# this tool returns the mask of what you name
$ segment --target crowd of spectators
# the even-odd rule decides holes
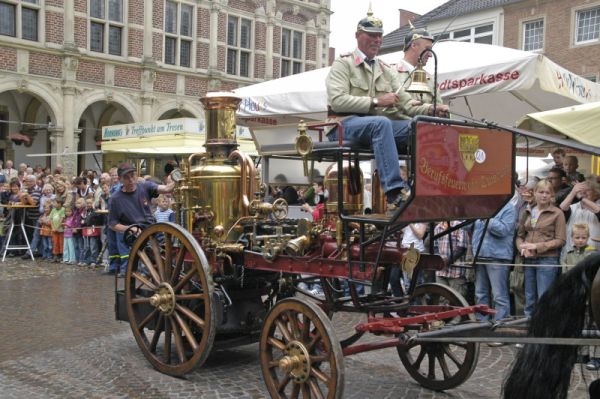
[[[60,165],[53,171],[41,166],[31,167],[22,162],[15,170],[12,160],[8,160],[0,167],[0,214],[2,219],[0,241],[3,252],[6,245],[18,248],[7,250],[7,257],[20,256],[24,259],[38,258],[51,262],[92,267],[103,267],[114,272],[121,269],[119,256],[111,256],[106,249],[107,236],[111,235],[106,223],[111,199],[121,186],[116,166],[103,173],[85,169],[79,176],[67,176]],[[171,208],[171,199],[167,196],[162,196],[152,203],[156,219],[162,221],[173,221],[174,214]],[[11,225],[15,226],[9,243],[5,242]],[[24,217],[25,237],[20,228],[16,228],[21,222]],[[22,250],[28,241],[31,250]],[[155,179],[150,176],[144,176],[144,180]]]

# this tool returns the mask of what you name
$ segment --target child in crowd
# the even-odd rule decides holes
[[[84,244],[83,249],[82,256],[78,265],[82,266],[87,265],[94,267],[96,266],[96,259],[98,256],[98,243],[101,232],[101,227],[95,223],[97,219],[94,206],[94,198],[87,198],[85,201],[86,207],[82,216],[82,223],[81,236],[82,234]]]
[[[170,207],[170,199],[162,194],[157,197],[157,208],[155,212],[154,211],[154,216],[157,222],[175,222],[175,216],[174,212]]]
[[[563,272],[566,272],[590,254],[594,252],[595,248],[587,243],[590,237],[589,226],[583,223],[577,223],[572,226],[571,234],[572,248],[568,249],[562,262],[563,268]]]
[[[49,261],[52,260],[52,228],[50,220],[51,202],[47,201],[44,206],[42,215],[41,215],[39,220],[40,230],[41,243],[42,247],[42,258]]]
[[[75,246],[76,259],[78,263],[82,263],[84,259],[83,258],[84,242],[83,237],[81,233],[81,228],[83,221],[83,214],[85,210],[85,198],[78,198],[75,202],[75,207],[73,211],[76,221],[73,227],[73,234]]]
[[[52,231],[52,252],[54,257],[53,260],[55,262],[60,262],[62,258],[64,236],[63,235],[64,230],[62,225],[65,214],[63,206],[63,200],[60,198],[56,198],[54,201],[54,207],[49,215]]]
[[[78,221],[74,213],[72,208],[65,208],[65,217],[63,223],[64,230],[63,235],[64,239],[63,252],[63,263],[73,265],[77,263],[77,259],[75,249],[74,226],[78,224]]]
[[[572,226],[571,231],[569,248],[565,248],[566,250],[562,259],[562,271],[565,273],[576,265],[580,261],[593,252],[594,248],[588,245],[589,235],[589,226],[584,223],[577,223]],[[594,357],[590,359],[589,355],[592,348],[585,346],[579,347],[579,353],[577,362],[587,363],[586,368],[590,370],[598,370],[600,367],[600,359]]]
[[[50,184],[46,184],[39,186],[43,188],[42,189],[42,194],[38,202],[40,216],[44,214],[45,208],[47,204],[51,209],[52,200],[55,198],[54,191],[54,187]],[[42,242],[41,229],[41,216],[36,224],[36,226],[31,243],[31,248],[35,257],[40,256],[44,257],[43,253],[44,251]]]
[[[586,257],[594,252],[595,248],[587,244],[590,237],[589,226],[584,223],[577,223],[572,226],[571,233],[571,238],[572,246],[567,251],[562,261],[563,268],[563,272],[566,272]],[[589,359],[586,365],[586,369],[594,371],[600,369],[600,358],[596,357],[588,358],[591,350],[593,354],[599,349],[597,348],[583,346],[579,348],[583,363]]]

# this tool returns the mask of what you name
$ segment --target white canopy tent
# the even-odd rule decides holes
[[[237,114],[238,118],[247,126],[255,126],[280,125],[292,123],[297,123],[299,119],[318,120],[324,120],[327,115],[327,101],[325,80],[330,68],[319,69],[259,83],[234,90],[234,93],[242,98]]]
[[[511,126],[525,114],[588,102],[600,101],[600,85],[572,73],[540,54],[491,45],[461,42],[442,41],[435,44],[434,49],[438,59],[438,80],[439,93],[457,118],[459,114],[479,120],[483,119]],[[325,89],[325,81],[329,67],[236,89],[235,93],[243,98],[238,115],[247,126],[276,125],[296,122],[300,119],[321,120],[326,117],[327,99]],[[402,52],[381,56],[384,61],[393,64],[403,57]],[[434,63],[432,58],[426,68],[433,73]]]
[[[541,54],[485,44],[458,42],[440,42],[433,46],[439,61],[438,72],[438,89],[445,102],[450,104],[451,109],[454,113],[491,121],[511,126],[525,114],[600,100],[600,86],[565,69]],[[434,63],[431,59],[427,66],[428,72],[433,72]]]

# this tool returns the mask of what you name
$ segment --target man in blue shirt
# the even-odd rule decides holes
[[[138,182],[136,167],[130,164],[124,163],[117,170],[118,177],[122,185],[110,199],[110,208],[108,222],[109,227],[117,233],[117,243],[120,261],[119,276],[123,277],[127,267],[130,249],[125,243],[123,239],[123,233],[132,225],[139,225],[145,227],[155,222],[155,220],[150,208],[151,199],[156,197],[160,194],[171,192],[176,184],[172,181],[165,185],[158,185],[151,181],[146,181]]]

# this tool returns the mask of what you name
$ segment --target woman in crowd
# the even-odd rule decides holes
[[[9,191],[2,194],[2,204],[14,205],[21,204],[21,200],[25,193],[21,191],[21,184],[18,178],[12,178],[9,183]],[[23,215],[23,209],[14,208],[8,209],[7,210],[7,216],[4,222],[4,231],[7,232],[12,222],[15,225],[19,224]],[[13,235],[11,238],[11,242],[5,244],[18,245],[23,245],[25,242],[20,228],[15,228],[13,231]],[[15,253],[11,253],[7,256],[15,256]]]
[[[55,177],[55,197],[62,200],[65,207],[73,207],[73,195],[70,190],[69,184],[65,181],[59,178],[57,180]]]
[[[89,196],[94,194],[94,190],[90,186],[86,177],[83,176],[75,178],[74,182],[75,192],[75,198],[78,199],[82,198],[85,199]]]
[[[554,190],[549,180],[542,180],[536,184],[534,192],[534,203],[524,211],[519,220],[516,243],[517,249],[523,258],[525,285],[525,316],[530,317],[537,301],[553,282],[559,274],[560,252],[566,240],[566,227],[564,213],[554,205]]]

